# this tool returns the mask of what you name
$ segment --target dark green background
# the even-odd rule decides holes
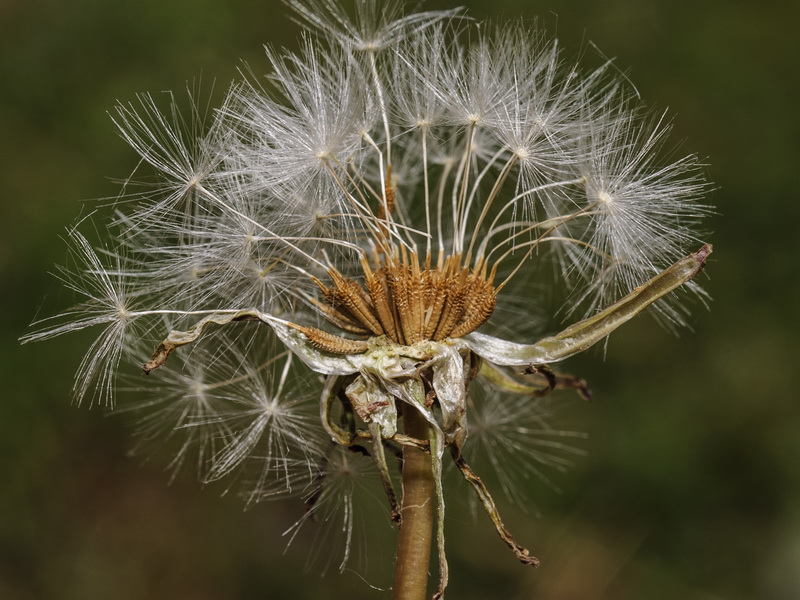
[[[800,599],[800,393],[797,385],[800,283],[798,78],[800,3],[785,1],[552,0],[534,3],[495,0],[466,3],[475,17],[537,15],[574,55],[592,41],[630,75],[645,101],[675,116],[675,140],[686,139],[685,149],[707,158],[719,215],[710,220],[715,248],[705,284],[714,299],[710,313],[698,306],[692,317],[693,330],[674,338],[644,317],[612,338],[605,360],[597,351],[570,361],[567,369],[590,379],[597,401],[570,407],[569,418],[590,433],[587,456],[568,474],[556,477],[561,494],[537,483],[538,518],[507,508],[504,515],[518,538],[530,544],[544,561],[537,573],[519,566],[485,521],[454,510],[449,521],[453,599],[636,600]],[[0,2],[0,262],[3,309],[0,360],[0,599],[113,599],[389,598],[352,575],[303,575],[304,539],[285,553],[281,533],[296,517],[297,506],[272,503],[244,513],[240,501],[181,477],[169,487],[163,457],[149,462],[125,457],[132,440],[125,419],[69,405],[70,380],[90,337],[82,335],[21,348],[16,341],[47,295],[59,304],[60,291],[46,272],[66,254],[59,237],[66,226],[95,205],[83,200],[115,195],[117,188],[107,177],[125,177],[136,159],[115,133],[105,111],[139,91],[181,90],[195,76],[224,88],[242,58],[259,70],[262,44],[295,45],[299,31],[278,2],[191,0],[6,0]]]

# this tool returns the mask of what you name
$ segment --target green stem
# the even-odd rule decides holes
[[[398,546],[393,589],[393,600],[424,600],[426,596],[431,547],[435,501],[434,494],[434,483],[430,454],[416,447],[405,445],[403,449],[402,498],[401,515],[402,520],[398,538]],[[413,407],[406,405],[403,412],[404,434],[410,437],[425,440],[429,438],[428,424],[424,417]]]

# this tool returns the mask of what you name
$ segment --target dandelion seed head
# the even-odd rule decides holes
[[[172,450],[171,471],[190,464],[203,482],[243,483],[247,504],[288,495],[303,498],[307,510],[286,533],[290,540],[314,521],[332,524],[343,544],[331,566],[343,571],[356,549],[361,497],[370,486],[383,487],[394,514],[392,484],[400,467],[393,455],[417,443],[401,435],[408,414],[422,414],[431,437],[425,441],[439,488],[445,448],[474,487],[482,485],[465,460],[483,462],[512,502],[528,502],[517,483],[566,469],[576,453],[567,439],[578,436],[552,427],[542,395],[567,386],[589,395],[582,380],[552,372],[547,366],[584,351],[650,305],[675,325],[686,321],[682,298],[704,295],[695,281],[712,247],[701,245],[701,221],[711,210],[703,201],[709,187],[696,156],[682,156],[668,145],[669,122],[646,109],[607,63],[589,70],[564,56],[558,43],[534,24],[520,22],[485,28],[452,10],[403,14],[401,5],[360,0],[352,16],[333,0],[287,0],[305,30],[298,51],[266,49],[266,77],[255,71],[231,85],[221,106],[211,110],[194,89],[185,110],[171,93],[162,103],[148,94],[118,107],[114,122],[141,162],[114,208],[115,246],[95,250],[83,235],[70,233],[77,268],[59,271],[63,283],[81,297],[75,308],[37,323],[23,341],[35,341],[96,326],[100,334],[78,367],[74,395],[112,402],[119,365],[154,343],[141,359],[150,380],[129,386],[141,398],[122,409],[138,415],[139,450],[162,445]],[[542,324],[575,312],[587,318],[545,338]],[[444,492],[437,487],[437,512],[444,514]],[[485,507],[489,491],[478,489]]]

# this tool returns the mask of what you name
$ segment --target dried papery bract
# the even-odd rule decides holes
[[[191,456],[203,481],[244,481],[248,503],[290,494],[304,499],[307,511],[286,534],[293,540],[302,526],[316,520],[339,523],[346,541],[341,558],[330,562],[342,571],[352,555],[358,493],[367,481],[386,497],[389,519],[400,527],[394,597],[413,600],[426,596],[429,552],[434,545],[440,566],[434,597],[443,598],[448,581],[444,518],[447,497],[442,478],[445,460],[453,460],[505,543],[526,566],[539,562],[504,526],[494,494],[466,460],[483,445],[499,448],[488,461],[522,463],[499,478],[502,490],[516,502],[515,476],[566,467],[568,453],[536,406],[552,390],[569,389],[590,398],[586,382],[549,367],[589,348],[648,307],[678,326],[685,316],[679,297],[703,292],[694,281],[712,251],[695,228],[710,209],[699,202],[707,187],[694,156],[665,161],[665,119],[648,117],[606,63],[591,71],[570,62],[541,30],[517,23],[492,29],[468,20],[459,11],[403,13],[376,0],[361,0],[354,20],[332,0],[289,1],[307,30],[299,52],[269,50],[270,75],[235,83],[217,112],[177,114],[173,97],[163,114],[152,97],[142,96],[141,107],[121,106],[117,122],[127,142],[155,169],[162,184],[117,207],[120,247],[97,254],[79,233],[73,236],[85,267],[63,279],[89,300],[53,326],[44,321],[24,339],[33,341],[94,325],[107,326],[80,369],[76,393],[81,398],[95,379],[110,396],[117,364],[158,330],[162,340],[143,367],[156,398],[133,404],[149,412],[140,430],[148,444],[159,436],[177,440],[175,466]],[[551,291],[541,289],[548,272],[564,282],[560,315],[585,315],[555,335],[543,336],[531,314],[545,312]],[[500,315],[513,290],[527,310]],[[517,409],[524,424],[509,431]],[[308,413],[309,398],[319,398],[313,417]]]

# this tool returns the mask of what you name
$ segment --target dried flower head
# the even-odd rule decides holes
[[[378,0],[359,0],[354,20],[334,0],[289,0],[306,30],[299,52],[269,50],[270,75],[234,83],[218,110],[206,113],[193,98],[186,113],[172,96],[166,112],[143,94],[136,105],[120,105],[115,121],[123,137],[157,174],[117,206],[118,247],[96,253],[80,233],[71,233],[82,267],[63,281],[87,299],[53,325],[44,320],[24,340],[28,342],[99,324],[106,327],[80,367],[75,390],[78,402],[98,383],[93,400],[114,403],[115,371],[123,357],[136,356],[156,331],[163,340],[144,366],[156,398],[133,405],[143,412],[142,443],[181,436],[174,464],[195,463],[204,481],[237,474],[252,502],[284,493],[304,496],[308,512],[291,531],[315,515],[344,510],[344,530],[351,532],[355,484],[365,473],[382,483],[394,521],[402,522],[398,572],[407,568],[403,534],[435,511],[440,570],[438,596],[447,585],[442,477],[445,452],[473,487],[499,534],[525,565],[539,563],[504,528],[491,494],[463,457],[484,446],[487,459],[499,471],[512,460],[525,472],[563,466],[562,446],[537,410],[537,399],[555,388],[588,389],[580,379],[556,373],[549,367],[601,341],[619,326],[652,304],[667,320],[680,325],[683,314],[675,292],[699,273],[712,247],[700,245],[696,226],[709,209],[699,201],[708,187],[693,156],[665,163],[662,150],[669,126],[648,116],[607,63],[587,72],[563,57],[556,42],[522,23],[482,29],[456,11],[403,15]],[[528,313],[539,309],[543,281],[554,273],[565,296],[563,314],[580,312],[585,319],[532,344],[519,343],[530,332]],[[429,482],[427,516],[416,514],[410,472],[415,469]],[[396,457],[401,451],[405,497],[402,507],[396,493]],[[514,469],[499,478],[508,495],[514,499]],[[311,397],[319,398],[319,416],[308,414]]]

